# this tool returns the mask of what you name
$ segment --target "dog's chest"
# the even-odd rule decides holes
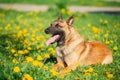
[[[83,42],[83,39],[79,39],[75,41],[68,45],[61,47],[57,47],[56,49],[57,53],[57,57],[58,56],[62,57],[62,55],[66,55],[69,54],[75,50],[76,46],[82,42]]]

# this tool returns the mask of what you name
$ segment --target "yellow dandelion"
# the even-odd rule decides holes
[[[45,54],[44,57],[46,58],[50,58],[50,55],[49,54]]]
[[[109,43],[110,45],[110,41],[107,40],[105,43],[108,45]]]
[[[4,30],[3,29],[0,25],[0,30]]]
[[[43,59],[39,54],[37,57],[37,60],[42,60]]]
[[[5,30],[10,30],[11,24],[8,24],[5,26]]]
[[[29,50],[32,50],[32,48],[30,47],[26,48]]]
[[[61,13],[64,14],[66,13],[66,11],[63,7],[63,9],[61,9]]]
[[[90,72],[90,73],[94,71],[94,69],[92,68],[88,68],[90,69],[84,70],[85,73]]]
[[[4,17],[5,15],[6,14],[0,13],[0,17]]]
[[[86,77],[91,75],[90,74],[90,72],[89,74],[88,72],[83,75],[86,76]]]
[[[48,66],[46,66],[42,67],[46,70],[48,69]]]
[[[24,54],[30,53],[28,52],[30,51],[26,49],[25,51],[24,49]]]
[[[31,40],[34,42],[35,40],[35,38],[33,36]]]
[[[6,47],[4,48],[8,50],[9,48],[10,47]]]
[[[93,68],[89,68],[88,71],[89,72],[93,72],[94,69]]]
[[[24,42],[25,45],[28,45],[28,39],[25,39]]]
[[[15,68],[14,66],[14,72],[18,73],[19,71],[20,73],[20,69],[17,65]]]
[[[103,35],[105,36],[103,37],[108,38],[109,34],[107,33]]]
[[[18,64],[18,61],[15,59],[13,59],[12,62],[16,64]]]
[[[92,27],[92,30],[94,33],[98,33],[99,31],[100,30],[96,27]]]
[[[16,57],[19,55],[17,53],[13,55]]]
[[[113,48],[114,51],[117,51],[118,49],[117,45],[116,47],[115,45]]]
[[[57,76],[58,74],[58,72],[56,70],[52,69],[49,71],[53,74],[51,75]]]
[[[86,25],[89,27],[91,27],[91,24],[89,23]]]
[[[40,43],[40,48],[44,48],[45,45],[42,43],[41,45]]]
[[[106,72],[108,78],[113,78],[113,74],[109,73],[111,72]]]
[[[53,48],[48,48],[48,51],[52,54],[54,55],[56,52]]]
[[[68,10],[67,13],[68,15],[72,15],[74,13],[72,11]]]
[[[17,51],[14,49],[12,49],[11,52],[14,53]]]
[[[20,26],[16,26],[16,29],[19,30],[20,28]]]
[[[98,74],[96,73],[94,73],[93,76],[98,76]]]
[[[22,50],[18,50],[18,54],[24,54],[24,51]]]
[[[33,79],[29,74],[25,74],[23,78],[21,79],[24,80],[33,80]]]
[[[98,37],[98,34],[93,35],[96,37]]]
[[[41,27],[43,27],[43,24],[41,23],[37,24]]]
[[[80,78],[76,78],[76,80],[82,80]]]
[[[112,40],[110,40],[110,43],[114,43],[114,41]]]
[[[108,79],[109,78],[113,78],[113,74],[107,74]]]
[[[39,62],[36,60],[31,63],[35,66],[41,67],[43,65],[42,62]]]
[[[104,23],[107,24],[108,24],[108,20],[105,20]]]
[[[29,57],[26,57],[27,62],[32,62],[33,60],[33,58],[28,56]]]
[[[100,23],[103,23],[103,19],[100,19]]]

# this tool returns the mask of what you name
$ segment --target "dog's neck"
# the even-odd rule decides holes
[[[72,44],[70,43],[78,40],[83,40],[83,39],[77,31],[72,27],[70,30],[70,31],[66,37],[65,44]]]
[[[69,33],[66,33],[65,38],[65,40],[63,40],[57,43],[57,46],[62,47],[67,44],[70,44],[74,42],[83,41],[84,40],[77,31],[73,28],[71,28],[70,30],[69,28]]]

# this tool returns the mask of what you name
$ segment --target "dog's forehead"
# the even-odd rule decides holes
[[[53,24],[63,23],[65,21],[61,20],[56,20],[52,22],[54,23]]]

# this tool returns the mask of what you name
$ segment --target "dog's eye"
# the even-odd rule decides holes
[[[60,28],[61,28],[63,27],[58,24],[56,24],[55,27]]]

